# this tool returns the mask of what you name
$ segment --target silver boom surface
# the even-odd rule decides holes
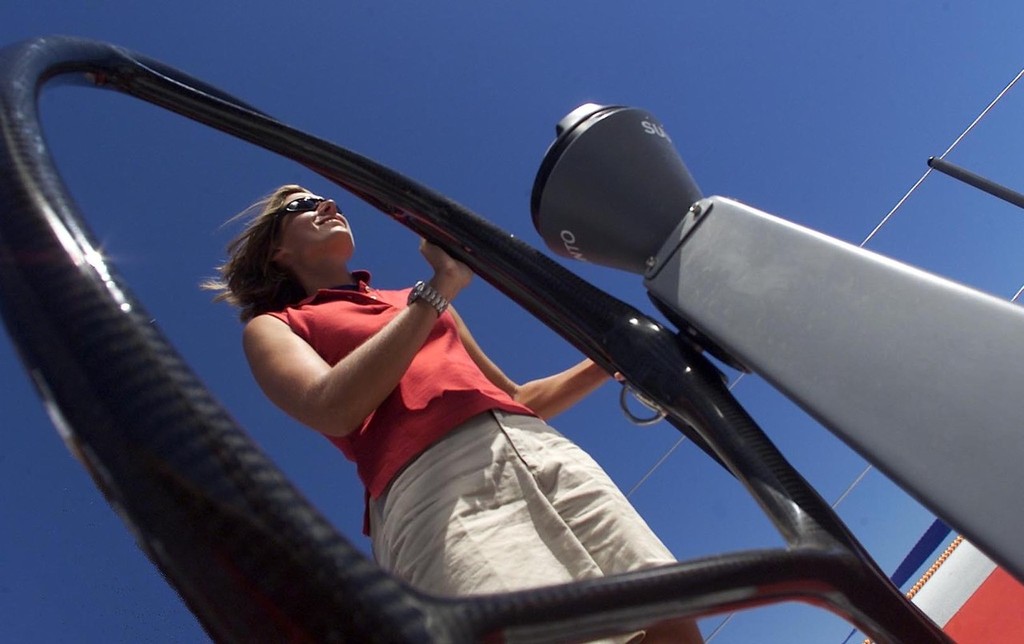
[[[1024,513],[1019,496],[1024,487],[1024,426],[1019,398],[1024,392],[1024,308],[802,227],[720,196],[699,201],[663,246],[644,277],[651,295],[739,362],[771,383],[930,509],[1018,577],[1024,580]]]

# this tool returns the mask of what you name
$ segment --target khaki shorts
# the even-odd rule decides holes
[[[371,537],[375,558],[382,567],[421,590],[436,595],[458,596],[512,591],[626,572],[677,561],[597,463],[581,449],[538,418],[493,411],[472,418],[425,452],[398,475],[383,496],[370,502]]]

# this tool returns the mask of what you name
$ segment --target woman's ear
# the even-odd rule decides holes
[[[288,254],[287,250],[281,247],[278,247],[271,252],[270,259],[271,263],[276,264],[281,268],[286,267],[286,262]]]

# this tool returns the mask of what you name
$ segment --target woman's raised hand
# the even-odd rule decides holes
[[[420,252],[435,271],[434,277],[430,281],[432,286],[450,301],[456,294],[469,284],[473,275],[472,271],[464,264],[453,258],[439,247],[421,238],[420,247]]]

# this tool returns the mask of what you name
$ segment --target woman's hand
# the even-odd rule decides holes
[[[434,277],[430,281],[431,285],[443,296],[450,301],[470,282],[473,275],[472,271],[464,264],[454,259],[439,247],[421,238],[420,247],[420,252],[435,271]]]

